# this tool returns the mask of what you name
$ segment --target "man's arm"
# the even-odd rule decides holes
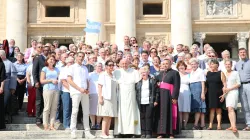
[[[39,83],[39,77],[40,79],[39,74],[39,57],[38,55],[35,59],[34,57],[33,64],[32,72],[34,84]]]
[[[67,80],[68,84],[77,90],[82,93],[86,93],[87,90],[86,90],[82,88],[81,88],[74,83],[72,77],[68,75]]]

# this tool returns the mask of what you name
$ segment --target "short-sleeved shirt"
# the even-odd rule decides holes
[[[26,74],[27,66],[28,65],[23,63],[21,64],[20,64],[16,62],[15,61],[14,65],[17,71],[17,75],[25,76]]]
[[[88,68],[87,70],[86,66],[77,64],[77,63],[74,64],[69,67],[68,74],[68,76],[71,76],[74,83],[81,88],[86,89],[88,88],[87,84],[89,77],[88,72]],[[80,91],[79,91],[70,85],[70,94],[72,94],[72,95],[76,93],[79,93],[80,95]]]
[[[194,71],[192,70],[190,74],[190,83],[201,82],[205,82],[206,81],[206,77],[204,72],[205,71],[199,68],[197,68],[196,71]]]
[[[54,70],[49,70],[48,67],[43,67],[42,70],[43,73],[44,71],[45,75],[45,79],[48,80],[57,80],[59,75],[59,71],[58,68],[55,67]],[[58,84],[48,83],[43,85],[43,90],[59,90],[58,88]]]
[[[98,84],[99,74],[96,72],[93,72],[89,73],[89,93],[92,94],[97,94]]]
[[[68,66],[64,66],[66,67],[61,68],[60,75],[59,76],[59,80],[61,84],[61,80],[67,80],[68,71],[69,67]],[[68,88],[67,90],[62,84],[61,90],[64,92],[69,92]]]
[[[248,59],[244,61],[242,60],[238,61],[236,64],[236,69],[239,73],[241,82],[250,82],[250,60]]]

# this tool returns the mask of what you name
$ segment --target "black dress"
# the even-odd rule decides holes
[[[2,94],[4,93],[0,94],[0,129],[5,129],[5,122],[4,107],[4,94]],[[3,82],[5,80],[6,76],[5,66],[0,57],[0,85],[1,87],[1,82]]]
[[[206,84],[208,91],[208,97],[207,95],[208,99],[208,107],[211,108],[222,108],[223,103],[221,103],[219,97],[223,94],[222,87],[223,89],[223,84],[221,80],[221,71],[217,71],[219,72],[207,72],[207,77],[206,75],[207,81],[206,79]]]

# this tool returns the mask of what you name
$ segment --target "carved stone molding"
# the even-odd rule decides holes
[[[237,40],[240,42],[246,42],[249,37],[249,32],[241,32],[237,34]]]
[[[241,0],[200,0],[200,3],[201,11],[204,11],[200,13],[201,17],[210,18],[237,18],[241,13]]]
[[[195,32],[193,38],[194,36],[194,40],[198,42],[203,42],[206,37],[206,33],[200,32]]]
[[[247,50],[247,40],[249,37],[249,32],[241,32],[237,34],[238,46],[240,48],[246,48]]]
[[[141,44],[145,41],[149,41],[151,43],[156,42],[160,45],[164,45],[168,44],[169,38],[169,36],[167,35],[157,35],[159,36],[155,35],[147,35],[139,38],[139,43]]]

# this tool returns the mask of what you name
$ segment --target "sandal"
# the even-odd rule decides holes
[[[217,130],[222,130],[222,128],[221,127],[217,127]]]
[[[236,127],[235,126],[232,130],[233,133],[237,133],[238,131]]]
[[[207,130],[212,130],[214,128],[208,127]]]
[[[200,130],[207,130],[206,126],[202,126],[201,125]]]
[[[156,138],[159,139],[160,139],[164,137],[162,136],[161,135]]]
[[[52,127],[50,127],[50,130],[54,130],[55,132],[56,128]]]
[[[170,135],[169,137],[170,139],[174,139],[174,135]]]
[[[194,125],[192,129],[195,130],[200,130],[199,126]]]
[[[232,129],[234,128],[230,127],[225,130],[234,130]]]
[[[248,127],[246,127],[242,130],[245,131],[250,131],[250,128]]]

